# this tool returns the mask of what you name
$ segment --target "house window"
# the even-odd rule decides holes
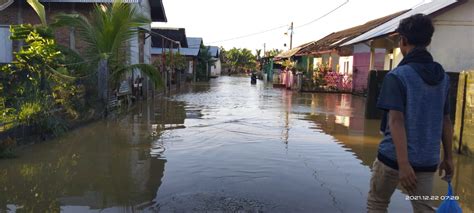
[[[345,61],[344,64],[344,74],[346,74],[346,76],[349,72],[349,61]]]
[[[9,28],[6,26],[0,26],[0,63],[10,63],[12,60],[12,46],[13,48],[12,41],[9,37],[10,35]]]

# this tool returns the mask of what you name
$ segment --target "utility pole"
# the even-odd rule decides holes
[[[263,47],[264,45],[263,52],[264,54],[263,57],[267,56],[266,55],[266,43],[264,43]]]
[[[291,22],[290,29],[290,51],[292,49],[292,45],[293,33],[293,22]]]

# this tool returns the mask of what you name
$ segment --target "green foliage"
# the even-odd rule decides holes
[[[153,65],[159,68],[160,69],[162,69],[163,65],[168,69],[174,69],[180,71],[184,71],[187,67],[188,66],[186,58],[184,56],[177,52],[173,53],[169,52],[164,53],[166,54],[160,56],[158,59],[153,62]]]
[[[25,44],[20,51],[15,53],[15,61],[12,63],[0,68],[1,83],[0,97],[0,109],[3,113],[2,122],[10,122],[14,121],[22,125],[35,127],[40,132],[45,133],[60,134],[65,130],[66,126],[62,120],[53,110],[61,108],[66,110],[68,114],[76,114],[75,105],[70,104],[77,99],[76,94],[75,78],[64,65],[65,57],[60,51],[53,38],[49,38],[47,32],[51,31],[42,26],[36,27],[29,25],[17,25],[10,28],[12,32],[12,39],[23,41]],[[42,37],[43,33],[47,37]]]
[[[332,71],[329,65],[330,64],[325,63],[321,63],[323,64],[318,64],[314,70],[313,75],[313,81],[316,86],[321,87],[327,85],[326,78],[325,78],[327,73]]]
[[[293,69],[295,66],[295,62],[293,62],[289,59],[285,60],[284,60],[282,64],[282,66],[288,69]]]
[[[255,70],[256,68],[256,56],[253,55],[251,51],[245,48],[244,49],[236,48],[229,49],[231,50],[221,52],[222,55],[224,55],[222,60],[225,66],[231,67],[233,70],[238,72],[246,70]]]
[[[11,34],[10,39],[13,40],[25,40],[30,34],[33,31],[37,33],[43,38],[49,39],[53,39],[54,38],[54,34],[51,28],[43,26],[34,26],[30,24],[23,24],[19,25],[11,25],[10,28],[10,32]]]
[[[47,24],[46,19],[46,15],[44,7],[38,0],[27,0],[28,3],[33,9],[37,14],[40,19],[43,26],[46,26]]]
[[[274,49],[267,51],[264,53],[265,57],[273,57],[283,52],[282,50]]]
[[[93,71],[97,72],[98,63],[102,59],[106,59],[112,82],[118,82],[118,78],[123,77],[126,72],[130,72],[134,69],[139,69],[151,79],[157,85],[162,85],[163,81],[158,73],[157,69],[150,66],[140,65],[129,66],[127,53],[128,43],[132,38],[136,37],[140,26],[148,25],[151,21],[136,9],[133,5],[124,3],[120,0],[116,0],[111,4],[97,4],[87,18],[81,14],[59,14],[55,17],[55,21],[51,26],[55,28],[64,27],[74,27],[79,38],[87,45],[85,57],[89,64],[92,64],[97,68]]]
[[[18,117],[20,122],[25,123],[30,123],[30,121],[33,121],[38,120],[34,118],[36,117],[44,110],[39,102],[34,102],[32,103],[25,103],[21,105],[19,110]]]
[[[209,47],[207,47],[203,45],[201,45],[200,50],[198,56],[197,72],[197,76],[198,80],[209,80],[210,71],[209,68],[214,65],[216,61],[213,58],[210,52],[209,51]]]

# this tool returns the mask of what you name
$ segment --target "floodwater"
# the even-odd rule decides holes
[[[0,161],[0,212],[226,212],[364,212],[369,184],[370,168],[375,156],[380,136],[378,132],[379,120],[364,120],[364,98],[343,94],[301,94],[279,89],[274,89],[260,81],[255,86],[251,86],[248,78],[222,76],[206,84],[198,84],[182,94],[137,104],[130,113],[91,124],[73,131],[58,139],[26,147],[19,151],[19,158]],[[473,193],[474,164],[472,158],[455,156],[456,174],[453,184],[465,212],[474,212]],[[411,212],[411,206],[398,189],[393,196],[389,211],[394,212]],[[436,178],[435,195],[444,195],[447,189],[446,183]]]

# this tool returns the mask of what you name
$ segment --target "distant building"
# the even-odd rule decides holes
[[[219,47],[215,46],[208,46],[209,50],[209,52],[211,55],[214,62],[214,65],[209,67],[210,71],[210,76],[213,77],[217,77],[221,75],[221,64],[220,55],[220,51]]]
[[[460,72],[464,70],[474,68],[474,0],[433,0],[432,2],[421,5],[405,13],[400,15],[369,31],[346,42],[342,45],[368,44],[372,48],[382,48],[387,50],[384,59],[384,69],[389,70],[396,66],[400,62],[403,57],[396,41],[396,37],[392,36],[399,24],[401,20],[412,15],[420,13],[430,16],[435,27],[435,31],[428,49],[436,60],[449,72]]]
[[[186,58],[188,65],[186,69],[183,73],[178,74],[171,70],[171,77],[182,74],[181,80],[184,80],[186,78],[190,79],[195,80],[196,76],[197,65],[198,59],[198,55],[200,51],[200,47],[203,43],[203,39],[194,37],[186,37],[186,33],[184,28],[153,28],[151,33],[153,42],[151,52],[153,61],[158,60],[159,57],[162,57],[163,53],[171,52],[178,53]]]
[[[405,10],[370,21],[364,24],[329,34],[321,39],[316,41],[305,44],[302,48],[295,53],[296,56],[301,56],[309,70],[313,70],[320,66],[325,65],[332,71],[348,77],[349,88],[354,92],[364,92],[367,87],[367,77],[370,69],[376,69],[382,70],[384,67],[384,59],[385,49],[379,48],[371,49],[368,45],[363,43],[354,45],[342,45],[346,42],[377,27],[398,16],[407,12],[409,10]]]

